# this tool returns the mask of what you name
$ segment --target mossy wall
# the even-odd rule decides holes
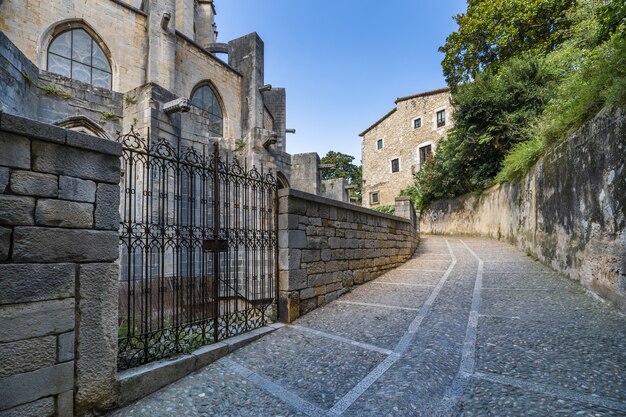
[[[421,233],[446,234],[467,234],[490,237],[509,242],[575,280],[626,312],[626,112],[621,109],[611,111],[603,111],[564,142],[540,160],[519,183],[494,186],[478,196],[471,194],[449,200],[433,202],[422,215]]]

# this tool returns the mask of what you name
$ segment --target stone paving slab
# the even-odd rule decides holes
[[[446,269],[434,271],[428,270],[427,271],[421,270],[403,270],[395,269],[388,272],[374,281],[375,282],[392,282],[410,284],[430,285],[434,287],[444,273]]]
[[[380,353],[310,334],[291,328],[283,328],[263,338],[263,349],[253,345],[249,345],[235,352],[231,358],[236,362],[266,377],[303,398],[325,408],[329,408],[387,356]]]
[[[602,315],[607,308],[601,301],[594,299],[582,289],[575,291],[520,291],[503,289],[498,291],[483,290],[483,307],[480,312],[488,315],[516,317],[529,320],[538,320],[562,322],[567,321],[582,321],[589,320],[597,314]]]
[[[242,417],[279,416],[299,417],[307,415],[293,409],[286,403],[268,394],[261,388],[218,363],[215,363],[145,398],[130,406],[110,414],[111,417],[163,417],[188,416],[211,417],[215,416]]]
[[[553,272],[505,243],[476,238],[425,237],[414,257],[402,266],[299,319],[293,325],[276,331],[171,386],[112,415],[119,416],[301,416],[560,416],[626,416],[626,316],[583,290],[581,286]]]
[[[492,373],[519,378],[543,384],[548,384],[590,395],[597,395],[617,401],[626,400],[626,328],[621,320],[601,319],[601,327],[599,321],[551,324],[549,334],[544,327],[539,327],[533,322],[495,317],[486,317],[481,319],[479,326],[477,370],[486,373]],[[563,355],[563,348],[567,349],[568,355]]]
[[[543,417],[561,416],[566,417],[574,416],[595,417],[608,417],[625,416],[622,412],[605,408],[595,405],[582,402],[559,398],[549,395],[525,391],[515,387],[479,380],[473,380],[468,390],[461,400],[455,416],[470,417],[483,417],[487,416],[502,417],[520,417],[524,416]]]
[[[380,304],[399,307],[418,308],[426,301],[434,286],[424,287],[401,285],[377,284],[371,282],[356,288],[351,292],[342,297],[342,301],[358,302]]]
[[[567,280],[556,273],[538,273],[498,271],[500,272],[485,272],[483,279],[484,288],[524,289],[569,289],[579,285],[572,281]]]
[[[413,311],[388,309],[334,302],[316,310],[296,320],[295,324],[309,327],[388,349],[393,349],[417,313]]]

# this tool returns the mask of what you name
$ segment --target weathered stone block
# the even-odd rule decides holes
[[[30,119],[9,114],[2,114],[2,129],[8,131],[34,138],[40,138],[44,140],[59,143],[65,143],[66,130],[62,128]]]
[[[314,274],[321,273],[325,271],[325,263],[320,261],[321,262],[316,262],[308,264],[307,265],[307,272],[310,274]]]
[[[61,200],[38,200],[35,213],[35,220],[38,225],[72,228],[80,228],[84,229],[93,227],[93,205],[89,203],[83,203]]]
[[[54,333],[61,333],[73,330],[74,326],[74,299],[68,299],[16,305],[6,305],[0,308],[0,320],[3,324],[0,328],[0,342],[7,342],[42,336]]]
[[[22,303],[55,299],[74,297],[75,273],[75,264],[0,264],[0,304]]]
[[[279,252],[279,269],[283,270],[298,269],[300,268],[301,256],[301,250],[297,249],[281,249]]]
[[[9,182],[9,178],[10,172],[9,168],[5,167],[0,167],[0,193],[4,193]]]
[[[120,179],[120,165],[119,160],[116,156],[103,154],[85,150],[56,145],[56,144],[34,141],[32,146],[33,150],[33,170],[37,171],[57,174],[110,183],[113,184],[118,184]]]
[[[11,229],[0,227],[0,262],[6,261],[8,258],[10,249],[11,239]],[[0,289],[2,286],[2,282],[0,279]],[[0,298],[2,298],[2,294],[0,291]]]
[[[305,232],[300,230],[279,230],[279,247],[284,248],[302,249],[307,247],[307,237]]]
[[[299,293],[296,291],[280,291],[279,296],[279,320],[284,323],[291,323],[300,316],[301,309],[300,308],[300,302],[301,304]]]
[[[73,408],[73,389],[65,392],[61,393],[57,396],[57,417],[74,417]]]
[[[307,279],[308,275],[306,270],[290,270],[289,273],[289,286],[288,288],[290,291],[299,290],[307,287]]]
[[[299,315],[303,315],[313,310],[318,307],[318,305],[317,301],[318,297],[308,299],[300,301],[299,306],[300,308]]]
[[[300,299],[305,300],[303,299],[308,299],[316,296],[316,289],[314,288],[307,288],[300,291]]]
[[[302,261],[303,263],[307,263],[319,261],[321,260],[321,250],[317,249],[312,250],[306,249],[302,251]]]
[[[56,336],[48,336],[6,343],[0,343],[0,378],[8,377],[14,375],[32,371],[41,368],[54,365],[56,362]]]
[[[77,230],[36,227],[16,227],[14,231],[13,244],[13,261],[19,262],[104,262],[116,260],[119,255],[118,251],[119,237],[117,232],[111,231]]]
[[[11,173],[10,183],[11,191],[16,194],[24,195],[28,195],[40,197],[57,197],[58,193],[58,177],[54,175],[38,173],[29,171],[19,170]]]
[[[279,230],[296,229],[298,228],[299,222],[299,216],[295,215],[287,214],[281,214],[279,215],[278,224]]]
[[[6,409],[51,395],[55,395],[73,389],[74,365],[73,361],[44,368],[34,371],[0,379],[0,409]]]
[[[28,197],[21,197],[9,195],[0,195],[0,224],[9,225],[34,225],[34,215],[35,199]]]
[[[338,292],[336,291],[332,291],[334,292],[327,293],[325,296],[325,300],[324,298],[325,303],[329,303],[332,301],[336,300],[338,297]]]
[[[78,388],[76,394],[76,412],[79,414],[95,406],[107,408],[114,404],[116,395],[115,384],[117,372],[117,341],[118,277],[119,269],[118,264],[91,264],[81,265],[79,270],[80,294],[77,317],[78,345],[76,367],[76,380]]]
[[[4,132],[0,132],[0,149],[3,149],[0,153],[0,165],[2,166],[16,168],[30,169],[31,165],[30,140],[22,136],[11,134]]]
[[[96,190],[96,183],[88,180],[82,180],[77,178],[64,176],[60,176],[59,181],[59,199],[84,202],[92,203],[95,202]]]
[[[118,185],[106,184],[99,184],[97,188],[97,193],[95,215],[95,225],[97,229],[118,230],[120,225],[120,215],[119,211],[120,197],[120,188]]]
[[[10,409],[2,411],[0,411],[0,417],[30,417],[34,416],[41,417],[39,416],[46,417],[53,416],[55,413],[55,404],[54,397],[50,396],[30,403],[20,405]]]
[[[58,362],[65,362],[74,359],[75,349],[75,332],[69,332],[58,335],[57,339],[58,353]]]
[[[108,154],[120,157],[122,153],[122,147],[120,143],[90,135],[75,131],[69,130],[67,132],[67,137],[66,141],[67,145],[79,148],[96,151],[100,153]]]

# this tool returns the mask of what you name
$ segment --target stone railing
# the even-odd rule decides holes
[[[120,157],[122,147],[117,143],[6,114],[0,114],[0,415],[72,416],[96,408],[113,406],[116,394],[118,249]]]
[[[588,288],[626,312],[626,190],[626,113],[619,109],[612,112],[603,112],[539,161],[519,183],[494,186],[478,196],[471,194],[454,199],[434,202],[422,215],[422,229],[425,233],[444,234],[467,234],[487,236],[508,241]]]
[[[386,214],[291,189],[279,190],[279,319],[284,322],[290,322],[312,310],[335,299],[350,290],[352,286],[366,282],[401,264],[411,257],[417,247],[419,235],[415,213],[409,200],[403,197],[396,201],[396,211],[407,218]]]

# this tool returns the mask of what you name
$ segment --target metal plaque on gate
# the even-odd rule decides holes
[[[228,252],[228,239],[210,239],[203,241],[203,251],[208,252]]]

